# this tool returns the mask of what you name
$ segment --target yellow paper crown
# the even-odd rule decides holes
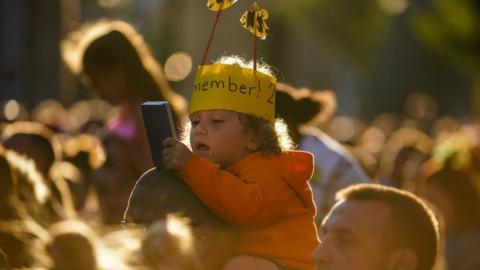
[[[276,78],[258,71],[248,68],[244,68],[235,64],[214,64],[210,65],[203,65],[198,68],[192,94],[189,113],[193,113],[197,111],[220,109],[229,110],[261,117],[273,123],[275,118],[275,92]]]

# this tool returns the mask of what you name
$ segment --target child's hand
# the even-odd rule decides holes
[[[163,153],[163,162],[166,169],[177,170],[181,169],[184,165],[191,157],[192,153],[184,144],[171,137],[164,140],[163,143],[164,148]]]

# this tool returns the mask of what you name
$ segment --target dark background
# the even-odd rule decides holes
[[[358,0],[264,0],[257,3],[271,13],[268,22],[272,33],[265,41],[259,41],[259,55],[277,71],[279,80],[298,86],[304,86],[314,89],[331,89],[338,95],[338,114],[368,119],[382,112],[405,113],[405,99],[412,93],[428,94],[437,102],[439,115],[450,114],[457,117],[470,117],[478,115],[480,84],[480,0]],[[46,98],[57,99],[67,106],[80,99],[90,98],[90,94],[69,71],[62,62],[59,51],[59,43],[66,34],[87,21],[102,18],[120,19],[132,23],[144,36],[157,60],[163,64],[172,53],[183,51],[191,55],[195,66],[199,64],[215,15],[206,8],[206,0],[83,0],[0,0],[0,103],[13,98],[25,104],[29,110]],[[213,60],[224,54],[239,54],[251,59],[253,43],[251,35],[242,29],[238,20],[249,7],[252,1],[240,1],[223,13],[208,59]],[[192,73],[184,81],[172,83],[173,88],[184,96],[189,97],[193,78]]]

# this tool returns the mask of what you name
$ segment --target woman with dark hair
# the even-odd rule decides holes
[[[140,104],[145,101],[154,100],[165,100],[169,102],[172,108],[175,121],[180,121],[184,117],[186,102],[184,98],[173,92],[163,74],[160,66],[150,53],[142,37],[127,23],[119,21],[99,21],[82,27],[77,31],[70,34],[61,44],[63,57],[69,66],[75,73],[84,75],[84,80],[100,97],[117,106],[119,112],[108,122],[103,142],[106,152],[106,163],[97,171],[95,179],[103,221],[109,224],[117,224],[121,221],[123,213],[126,207],[128,196],[136,180],[144,172],[153,166],[140,110]]]
[[[289,133],[300,150],[305,150],[311,152],[315,157],[315,171],[310,183],[313,193],[313,197],[317,210],[315,221],[318,227],[323,219],[335,202],[335,193],[339,190],[350,185],[368,181],[368,177],[354,159],[342,145],[316,127],[316,124],[326,121],[334,111],[336,106],[334,93],[327,91],[312,91],[306,88],[298,89],[283,83],[277,83],[276,106],[276,110],[279,117],[285,120],[289,129]]]

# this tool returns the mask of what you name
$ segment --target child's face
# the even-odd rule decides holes
[[[247,131],[240,121],[238,112],[223,110],[203,110],[191,114],[190,119],[192,126],[190,133],[190,141],[193,152],[210,161],[220,165],[221,168],[227,168],[239,161],[255,150],[257,147],[256,141],[253,135]]]

